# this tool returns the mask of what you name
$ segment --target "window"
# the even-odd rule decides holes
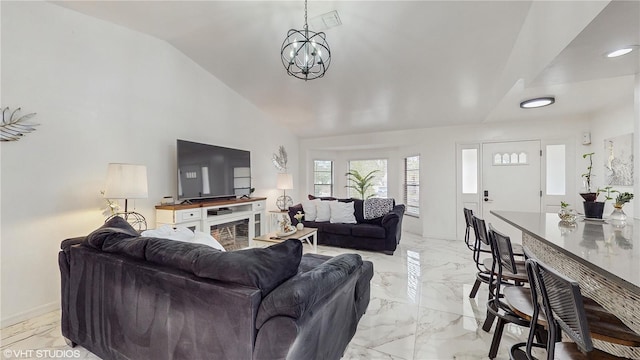
[[[528,165],[527,161],[528,157],[525,152],[520,152],[519,154],[514,152],[515,153],[494,154],[493,161],[493,165]]]
[[[329,160],[314,160],[314,190],[313,192],[314,196],[332,196],[333,184],[333,162]]]
[[[404,159],[405,169],[404,196],[404,201],[406,205],[406,215],[419,216],[419,170],[420,156],[412,156]]]
[[[477,194],[478,190],[478,162],[477,149],[462,149],[462,194]],[[500,164],[502,160],[502,156],[499,153],[494,156],[494,164]]]
[[[546,145],[546,191],[547,195],[565,195],[566,193],[565,187],[566,179],[566,175],[565,170],[566,166],[565,159],[565,147],[564,143],[559,145]]]
[[[363,178],[372,171],[375,171],[369,186],[365,190],[364,199],[372,197],[386,198],[388,196],[387,187],[387,159],[378,159],[374,160],[355,160],[349,161],[349,170],[356,170]],[[355,189],[351,186],[358,187],[352,181],[347,181],[348,197],[362,198],[362,195]]]

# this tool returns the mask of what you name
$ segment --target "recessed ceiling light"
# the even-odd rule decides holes
[[[554,97],[539,97],[537,98],[529,99],[521,102],[520,107],[525,109],[530,108],[535,108],[547,106],[552,104],[556,101]]]
[[[608,58],[612,58],[622,56],[627,54],[633,51],[633,47],[627,47],[625,48],[624,48],[612,51],[606,54],[606,55]]]

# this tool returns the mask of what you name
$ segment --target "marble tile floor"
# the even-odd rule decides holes
[[[365,259],[373,262],[375,273],[372,281],[371,300],[367,312],[363,317],[343,359],[394,359],[399,360],[486,359],[493,332],[487,333],[480,328],[485,317],[487,289],[484,284],[475,299],[469,299],[468,295],[475,278],[475,267],[471,258],[471,254],[462,241],[432,239],[404,233],[399,247],[393,256],[370,252],[358,251]],[[99,359],[82,347],[71,348],[66,345],[60,331],[60,311],[54,311],[18,324],[1,329],[1,359]],[[510,325],[505,328],[497,359],[508,359],[508,349],[514,343],[526,340],[528,329]],[[355,250],[318,246],[318,253],[329,255],[337,255]],[[305,251],[311,251],[311,247],[305,244]]]

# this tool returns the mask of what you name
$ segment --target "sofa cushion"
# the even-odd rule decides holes
[[[127,238],[123,238],[119,239],[115,238],[111,238],[104,241],[102,248],[102,251],[109,253],[121,254],[132,257],[138,259],[144,259],[145,255],[146,247],[148,243],[148,238],[136,237],[131,237]]]
[[[85,243],[91,247],[102,250],[104,242],[109,240],[109,243],[120,240],[139,236],[139,233],[124,219],[118,216],[115,216],[107,221],[99,228],[90,233],[85,239]]]
[[[307,221],[315,221],[315,220],[317,216],[317,207],[316,209],[317,203],[321,201],[319,200],[305,200],[301,202],[303,203],[302,204],[304,215],[304,220]]]
[[[318,229],[318,232],[323,232],[324,230],[325,225],[329,225],[331,223],[325,222],[313,222],[303,221],[304,226],[306,227],[310,227]]]
[[[316,207],[317,211],[315,222],[325,222],[329,221],[331,217],[331,213],[330,202],[334,202],[332,201],[321,201],[316,203]]]
[[[210,252],[202,254],[195,260],[193,267],[193,273],[198,276],[257,288],[261,290],[263,296],[297,273],[302,254],[302,243],[296,239],[290,239],[266,248],[254,248],[229,252]]]
[[[175,268],[192,273],[196,260],[204,254],[217,253],[221,252],[207,245],[191,243],[161,238],[142,238],[148,241],[145,253],[145,260],[161,265]]]
[[[309,200],[316,200],[318,199],[324,201],[332,201],[347,202],[351,202],[355,199],[351,198],[341,198],[343,199],[332,197],[317,197],[309,194],[308,197]]]
[[[329,202],[331,214],[330,215],[330,223],[341,223],[354,224],[356,223],[356,219],[354,215],[354,202],[342,202],[332,201]]]
[[[309,271],[314,268],[332,258],[331,256],[316,254],[304,254],[301,259],[301,261],[298,270],[298,274]]]
[[[269,318],[276,316],[286,316],[296,319],[300,318],[316,303],[330,294],[352,274],[357,269],[362,266],[362,260],[359,254],[342,254],[331,259],[306,272],[300,274],[288,280],[264,298],[259,308],[256,320],[256,328],[260,328]]]
[[[357,224],[352,226],[351,231],[351,235],[359,237],[380,238],[384,239],[386,235],[385,228],[377,225],[369,224]]]
[[[316,199],[328,201],[338,200],[337,198],[333,197],[317,197],[313,195],[309,194],[308,197],[309,200],[316,200]]]
[[[324,232],[332,234],[343,235],[352,235],[351,228],[357,225],[353,224],[343,224],[333,223],[329,223],[325,225],[324,224],[323,230]]]

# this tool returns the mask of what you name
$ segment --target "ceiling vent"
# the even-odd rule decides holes
[[[320,15],[314,17],[309,20],[309,24],[311,28],[315,31],[323,31],[337,26],[342,25],[340,18],[336,10]]]

